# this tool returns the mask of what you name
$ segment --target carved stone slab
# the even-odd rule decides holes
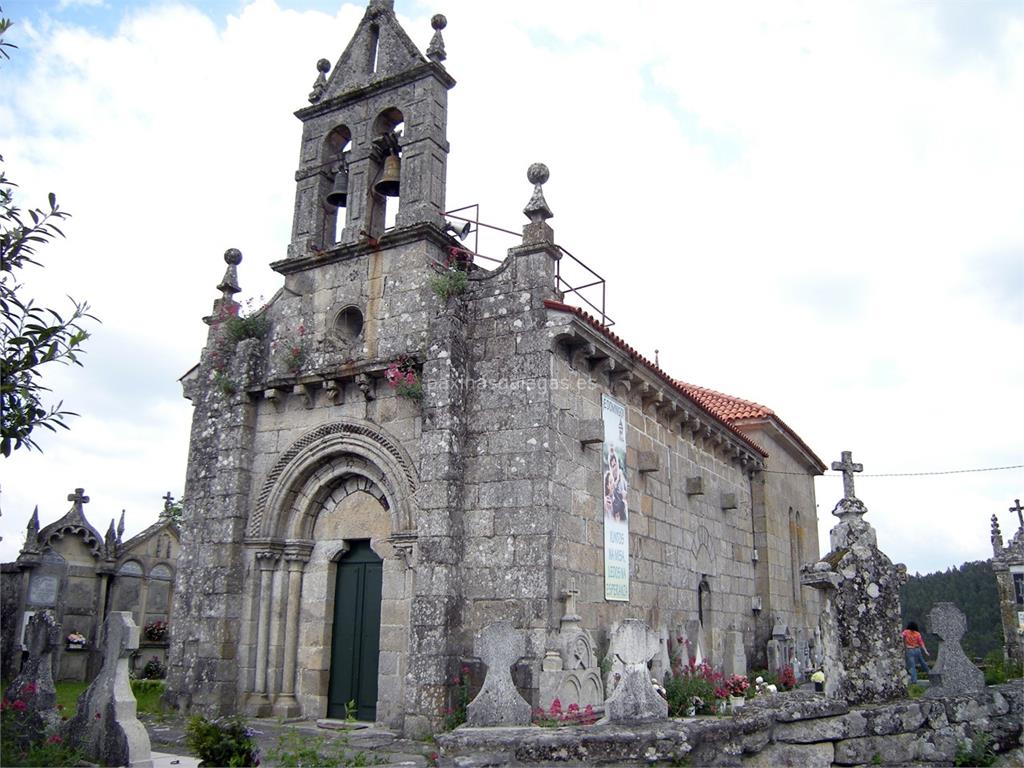
[[[48,730],[57,726],[60,721],[52,672],[52,653],[61,641],[61,627],[50,610],[37,611],[29,620],[25,635],[28,657],[23,663],[20,672],[4,693],[4,697],[8,702],[25,701],[27,716],[33,728]]]
[[[147,732],[137,717],[137,703],[130,686],[128,665],[131,652],[139,647],[139,629],[132,620],[130,612],[110,612],[104,624],[104,649],[103,664],[98,676],[78,699],[76,716],[65,725],[65,736],[69,742],[85,750],[87,760],[106,766],[130,766],[134,768],[152,768],[150,739]]]
[[[610,641],[609,653],[623,665],[622,677],[605,703],[605,721],[633,723],[654,721],[666,719],[668,714],[668,703],[653,688],[647,663],[659,653],[658,635],[644,622],[634,619],[625,619],[615,630]]]
[[[510,621],[500,621],[484,627],[474,640],[474,653],[483,661],[487,668],[485,680],[480,692],[467,707],[467,724],[473,726],[504,726],[529,725],[531,716],[531,707],[521,696],[515,686],[511,674],[511,667],[525,654],[526,642],[524,633],[514,628]]]
[[[965,654],[961,645],[961,640],[966,630],[966,617],[952,602],[937,602],[929,612],[928,623],[930,631],[938,635],[941,639],[936,663],[930,676],[931,686],[925,691],[928,697],[934,697],[956,695],[985,690],[984,673],[975,666]]]

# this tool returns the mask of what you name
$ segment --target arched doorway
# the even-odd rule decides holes
[[[383,561],[372,549],[369,540],[353,541],[337,563],[327,715],[331,718],[345,718],[353,715],[359,720],[374,721],[376,717]]]

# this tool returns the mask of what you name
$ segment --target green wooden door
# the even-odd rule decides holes
[[[351,547],[338,563],[334,605],[332,650],[327,717],[345,718],[347,702],[355,701],[355,717],[360,720],[375,721],[376,711],[382,577],[382,560],[371,550],[369,540],[351,542]]]

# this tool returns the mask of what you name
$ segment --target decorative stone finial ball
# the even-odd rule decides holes
[[[331,63],[328,59],[322,58],[317,61],[316,67],[319,72],[326,74],[331,68]]]
[[[436,31],[440,31],[446,28],[447,24],[447,18],[442,14],[435,14],[431,19],[431,24],[432,28]]]
[[[544,163],[534,163],[529,166],[527,173],[527,177],[531,184],[542,185],[549,179],[549,169]]]
[[[242,255],[241,251],[235,248],[230,248],[224,252],[224,259],[227,264],[237,266],[242,261]]]

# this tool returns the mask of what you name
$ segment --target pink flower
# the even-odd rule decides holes
[[[406,373],[405,379],[408,384],[415,384],[416,378],[414,372],[410,371]]]
[[[555,715],[561,714],[562,709],[560,699],[556,698],[552,701],[550,708],[550,714]]]
[[[46,741],[49,744],[58,744],[62,742],[62,737],[56,734],[50,735]]]
[[[35,694],[37,691],[37,685],[33,682],[29,682],[24,685],[22,691],[25,694]]]
[[[17,699],[10,706],[16,711],[23,711],[27,708],[27,704],[23,700]]]

